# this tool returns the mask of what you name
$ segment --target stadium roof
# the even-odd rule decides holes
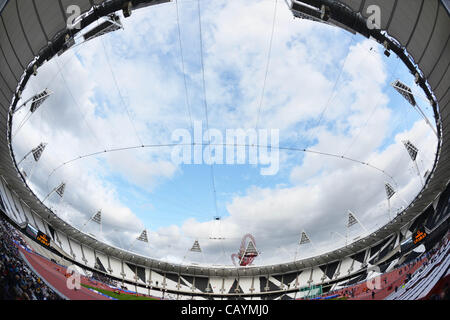
[[[268,266],[239,268],[195,266],[183,266],[147,258],[103,243],[67,224],[47,209],[33,193],[17,169],[11,142],[12,105],[15,109],[21,91],[32,74],[35,62],[39,66],[54,56],[63,47],[65,35],[75,32],[66,30],[67,13],[65,9],[70,5],[78,5],[82,11],[89,13],[83,18],[82,27],[86,27],[102,16],[120,10],[126,0],[58,0],[42,0],[36,1],[0,0],[0,174],[23,202],[55,228],[64,232],[70,237],[97,250],[137,264],[164,271],[198,275],[226,276],[235,275],[262,275],[284,273],[331,262],[354,253],[377,243],[398,230],[408,222],[416,217],[436,199],[449,181],[450,163],[449,129],[450,77],[450,24],[449,13],[441,0],[417,0],[403,1],[381,0],[374,1],[364,0],[343,0],[339,1],[319,0],[301,0],[311,7],[320,8],[323,4],[330,7],[330,22],[378,40],[388,39],[389,44],[388,48],[396,53],[413,73],[418,72],[418,82],[430,99],[433,98],[439,133],[439,143],[434,167],[423,189],[403,213],[374,233],[343,248],[310,258],[294,262]],[[369,15],[367,9],[370,4],[377,4],[381,10],[381,28],[389,35],[387,39],[381,30],[369,30],[364,22]],[[170,0],[132,0],[135,8],[145,5],[156,5]],[[294,15],[299,1],[290,1],[293,5]],[[96,10],[90,10],[94,5]]]

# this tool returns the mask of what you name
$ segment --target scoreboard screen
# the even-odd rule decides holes
[[[35,239],[42,244],[47,247],[51,246],[50,245],[50,239],[48,235],[38,230],[29,224],[28,224],[25,231],[31,238]]]
[[[417,244],[421,242],[426,238],[427,234],[424,230],[419,229],[413,236],[413,240],[414,244]]]
[[[401,252],[408,252],[414,248],[421,244],[428,235],[424,229],[425,228],[421,228],[416,231],[416,232],[412,234],[413,235],[401,243]]]
[[[40,231],[39,230],[36,239],[37,240],[44,245],[48,247],[50,246],[50,240],[48,236]]]

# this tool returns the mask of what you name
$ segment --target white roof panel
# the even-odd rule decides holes
[[[447,12],[443,6],[439,6],[439,11],[436,23],[433,32],[432,36],[427,44],[426,50],[418,63],[420,63],[422,72],[423,72],[425,77],[428,78],[436,63],[442,56],[445,47],[448,42],[450,35],[450,20],[448,16]]]
[[[21,23],[21,19],[19,19],[17,8],[17,0],[11,0],[9,4],[5,8],[2,17],[4,25],[8,33],[9,38],[16,54],[21,63],[22,66],[27,66],[28,62],[33,59],[34,55],[29,46],[22,30]],[[14,39],[14,41],[11,40]]]
[[[397,6],[394,12],[388,29],[388,33],[393,37],[397,39],[403,46],[405,46],[410,37],[410,36],[416,25],[416,22],[421,10],[423,4],[423,0],[398,0]]]
[[[62,7],[60,5],[59,0],[55,6],[55,0],[38,0],[39,4],[37,7],[38,14],[41,22],[42,22],[43,27],[48,39],[51,40],[59,32],[65,29],[67,24],[66,18],[63,15]]]
[[[37,54],[42,47],[46,42],[45,35],[42,30],[39,23],[38,17],[34,8],[33,1],[17,1],[18,8],[22,23],[24,31],[29,41],[34,53]]]
[[[434,25],[434,22],[436,19],[438,11],[438,0],[426,0],[424,4],[414,32],[406,48],[409,53],[416,59],[420,59],[424,51],[432,33]]]

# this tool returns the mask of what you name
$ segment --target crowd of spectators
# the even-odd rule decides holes
[[[448,232],[446,236],[432,248],[412,259],[407,261],[396,267],[399,277],[405,274],[405,281],[399,286],[404,287],[406,283],[412,279],[413,273],[417,272],[420,273],[425,269],[427,265],[434,263],[438,257],[436,255],[441,248],[446,245],[450,238],[450,232]],[[329,292],[325,295],[331,295],[338,293],[342,296],[349,298],[355,298],[355,287],[368,281],[365,279],[350,287],[343,289],[337,289]],[[448,286],[448,279],[446,282],[438,292],[432,295],[429,299],[434,300],[448,300],[450,297],[450,290]],[[367,288],[363,288],[362,293],[371,293],[372,299],[376,299],[376,290]],[[422,262],[420,267],[412,272],[417,263]],[[387,279],[385,276],[383,280],[385,286],[388,285]],[[394,288],[395,292],[400,288],[396,285]]]
[[[117,287],[117,282],[112,279],[112,278],[98,272],[92,272],[92,276],[91,278],[95,280],[103,283],[108,285]]]
[[[25,262],[20,255],[16,243],[21,245],[26,246],[19,234],[8,222],[0,218],[0,300],[60,300],[61,298],[38,277],[34,273]]]

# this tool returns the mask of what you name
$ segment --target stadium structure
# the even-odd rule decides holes
[[[395,53],[414,76],[433,108],[438,142],[433,168],[424,179],[422,189],[412,202],[389,222],[370,234],[336,250],[320,254],[313,257],[275,265],[253,266],[241,261],[251,252],[250,261],[257,255],[254,240],[243,244],[239,254],[240,265],[233,267],[186,266],[156,260],[106,244],[68,224],[56,215],[32,192],[16,162],[11,142],[12,120],[22,93],[30,78],[37,74],[41,66],[57,55],[71,49],[74,37],[82,33],[87,40],[112,31],[119,26],[118,13],[131,20],[133,10],[149,6],[156,6],[170,0],[29,0],[1,0],[0,5],[0,176],[1,212],[6,228],[15,229],[26,242],[14,241],[21,257],[40,278],[62,298],[73,299],[104,299],[105,295],[98,294],[101,289],[165,299],[293,299],[345,297],[359,299],[428,299],[444,282],[448,284],[450,238],[448,225],[450,209],[450,69],[450,23],[448,0],[290,0],[286,1],[294,17],[330,24],[371,39],[383,45],[387,54]],[[67,268],[75,264],[83,276],[83,282],[92,287],[74,291],[65,286]],[[81,8],[82,14],[76,22],[81,28],[67,28],[67,6],[76,4]],[[368,21],[371,14],[367,8],[376,4],[381,10],[381,25],[374,28]],[[36,93],[31,102],[32,108],[38,108],[49,92]],[[109,17],[108,21],[85,33],[87,28],[103,17]],[[397,88],[413,103],[415,97],[397,83]],[[36,162],[46,145],[42,145],[32,151]],[[61,184],[54,191],[63,195],[65,185]],[[409,153],[414,156],[414,148],[406,142]],[[388,198],[395,191],[387,185]],[[356,223],[354,217],[349,219],[349,224]],[[420,246],[426,249],[422,252],[417,251]],[[101,219],[97,213],[92,219]]]

